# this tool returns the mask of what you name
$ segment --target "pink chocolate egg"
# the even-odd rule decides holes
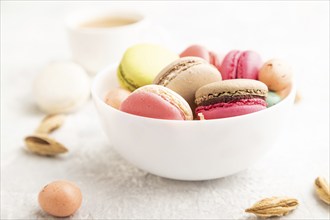
[[[105,99],[105,103],[117,109],[119,109],[122,102],[132,93],[127,90],[120,88],[114,88],[116,89],[111,89],[106,95]]]

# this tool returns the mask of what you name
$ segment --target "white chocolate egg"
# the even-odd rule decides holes
[[[37,104],[40,109],[46,113],[50,114],[71,112],[76,110],[84,104],[88,99],[90,95],[90,80],[86,72],[82,67],[75,63],[68,61],[60,61],[51,63],[45,67],[43,71],[37,76],[34,82],[33,89],[34,96]]]

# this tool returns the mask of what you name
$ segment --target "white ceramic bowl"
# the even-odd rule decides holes
[[[182,180],[204,180],[218,178],[230,175],[246,169],[259,159],[272,147],[288,121],[295,97],[295,91],[293,87],[287,97],[273,107],[254,113],[230,118],[200,121],[184,121],[153,119],[134,115],[119,111],[105,104],[103,100],[107,91],[111,88],[118,86],[116,75],[116,67],[112,66],[97,74],[92,85],[92,95],[102,123],[104,130],[112,145],[121,156],[141,169],[163,177]]]

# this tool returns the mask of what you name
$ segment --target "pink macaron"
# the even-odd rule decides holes
[[[210,64],[214,65],[220,72],[220,70],[222,61],[223,57],[224,56],[219,56],[219,54],[217,54],[214,52],[210,51],[209,53],[210,59]]]
[[[193,56],[202,58],[208,62],[213,65],[220,71],[220,67],[222,59],[221,58],[219,55],[212,51],[210,51],[206,48],[200,45],[191,45],[183,51],[180,55],[180,57],[189,57]]]
[[[225,57],[220,67],[220,71],[222,75],[222,80],[241,78],[249,79],[253,79],[257,80],[258,78],[258,73],[262,65],[262,60],[259,54],[253,51],[247,51],[231,50]]]
[[[158,85],[146,85],[136,90],[128,96],[128,98],[123,101],[120,107],[121,111],[132,114],[152,118],[174,120],[192,120],[193,116],[192,111],[189,105],[180,95],[168,88]]]
[[[260,81],[248,79],[233,79],[213,83],[206,85],[197,90],[195,97],[196,97],[195,102],[198,106],[195,111],[196,115],[198,115],[201,119],[201,114],[204,119],[210,119],[225,118],[247,114],[259,111],[265,109],[267,105],[266,100],[268,89],[266,85]]]
[[[180,57],[189,57],[193,56],[202,58],[208,62],[210,63],[210,58],[209,51],[204,47],[200,45],[191,45],[183,51],[180,55]]]

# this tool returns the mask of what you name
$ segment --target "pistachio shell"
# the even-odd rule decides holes
[[[63,125],[65,119],[65,115],[61,114],[50,114],[52,115],[47,115],[41,122],[39,126],[36,130],[35,133],[40,134],[48,134],[59,128]]]
[[[325,178],[321,177],[318,177],[315,181],[315,188],[318,195],[320,199],[329,205],[330,205],[330,192],[329,185]]]
[[[46,135],[40,134],[36,134],[34,135],[26,136],[25,141],[27,149],[34,153],[41,155],[48,156],[54,156],[68,151],[66,147],[60,143]]]
[[[246,209],[245,212],[252,213],[258,216],[259,217],[265,218],[279,216],[283,216],[294,210],[298,206],[298,202],[296,199],[287,197],[270,197],[272,198],[267,198],[260,201],[256,203],[250,208]]]

